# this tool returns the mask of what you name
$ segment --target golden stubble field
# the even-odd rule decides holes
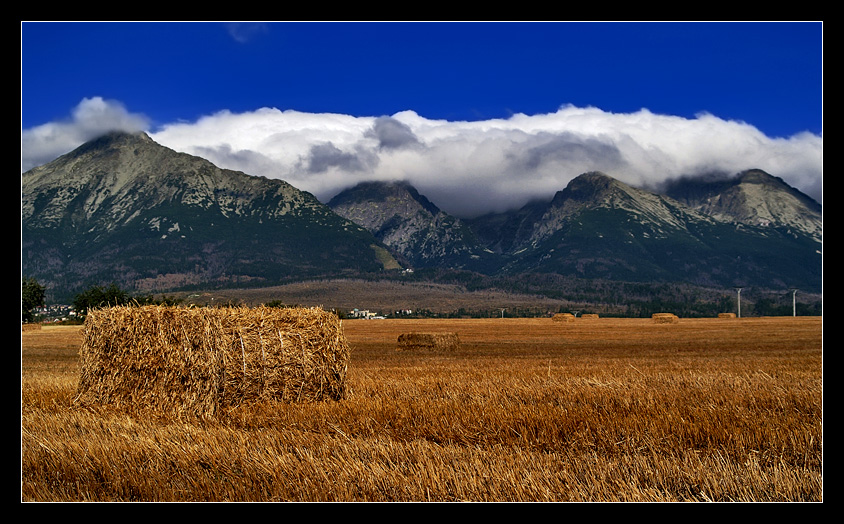
[[[21,501],[596,501],[823,501],[823,382],[822,317],[727,319],[682,319],[676,324],[655,324],[649,319],[580,319],[573,322],[553,322],[549,319],[347,320],[342,324],[351,349],[348,377],[349,394],[345,400],[303,404],[252,404],[231,409],[217,420],[201,422],[76,407],[72,402],[79,377],[80,328],[60,327],[22,333],[21,386]],[[396,351],[397,336],[409,332],[456,332],[461,340],[460,350],[450,352]]]

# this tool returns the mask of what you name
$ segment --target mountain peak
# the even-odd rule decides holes
[[[149,135],[145,132],[110,131],[91,140],[84,143],[69,154],[77,155],[96,150],[116,148],[130,146],[134,144],[156,144]]]
[[[556,193],[550,204],[550,208],[557,208],[559,214],[568,215],[579,211],[585,207],[599,207],[626,208],[631,206],[638,207],[637,202],[652,201],[662,201],[661,196],[636,188],[603,173],[595,171],[584,173],[574,178],[563,190]]]
[[[373,247],[379,244],[369,232],[332,212],[309,193],[298,190],[286,182],[219,168],[205,159],[177,152],[156,143],[145,133],[112,133],[99,137],[49,163],[21,174],[22,256],[24,272],[69,294],[82,286],[112,281],[124,286],[146,290],[189,285],[275,281],[295,275],[305,276],[376,270],[382,266]]]
[[[594,200],[597,197],[604,194],[609,191],[621,189],[626,189],[620,181],[601,172],[594,171],[581,174],[570,181],[566,188],[558,194],[560,198],[568,199],[582,202]]]
[[[775,177],[760,169],[751,169],[739,173],[738,178],[741,183],[774,183],[776,180],[781,182],[781,178]]]
[[[822,226],[821,205],[815,200],[784,182],[781,178],[771,175],[760,169],[749,169],[733,177],[682,178],[669,185],[666,189],[666,194],[691,208],[720,220],[761,227],[776,225],[800,230],[819,240],[822,235]]]
[[[378,239],[390,247],[404,260],[418,267],[425,267],[440,264],[446,261],[463,268],[486,255],[478,253],[480,248],[473,233],[461,220],[444,212],[422,195],[410,183],[403,181],[377,181],[361,183],[336,195],[328,202],[328,206],[339,215],[366,228]]]
[[[435,216],[440,213],[440,209],[417,191],[409,182],[401,180],[395,181],[364,181],[334,196],[327,205],[332,208],[344,207],[351,203],[359,204],[363,202],[376,202],[390,206],[409,206],[414,207],[419,206],[429,214]]]

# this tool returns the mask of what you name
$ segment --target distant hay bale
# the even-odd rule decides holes
[[[585,313],[581,315],[581,318],[586,319],[598,319],[599,317],[599,315],[594,313]]]
[[[719,313],[717,318],[724,319],[732,319],[736,318],[736,314],[734,313]]]
[[[255,400],[301,401],[338,400],[345,396],[349,348],[338,317],[319,308],[276,308],[266,307],[188,308],[146,306],[106,308],[90,311],[86,318],[80,351],[81,371],[76,400],[81,405],[106,404],[121,408],[147,408],[156,412],[205,418],[219,414],[222,410]]]
[[[412,332],[398,335],[397,351],[418,350],[447,351],[453,351],[459,349],[460,345],[459,336],[455,333],[451,332],[435,333],[426,333]]]
[[[570,313],[558,313],[552,316],[552,320],[556,322],[572,322],[575,320],[575,316]]]
[[[675,323],[679,322],[679,318],[675,314],[669,313],[654,313],[652,316],[653,321],[656,323]]]
[[[22,326],[22,331],[30,331],[41,330],[43,326],[39,323],[23,323]]]

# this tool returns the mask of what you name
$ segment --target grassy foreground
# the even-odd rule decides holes
[[[672,325],[637,319],[583,319],[560,323],[548,319],[346,320],[343,325],[352,353],[348,376],[349,396],[343,401],[309,404],[240,406],[214,422],[191,422],[139,416],[102,409],[84,410],[71,404],[79,378],[80,328],[46,328],[22,333],[21,390],[21,501],[823,501],[823,428],[822,321],[820,317],[728,319],[683,319]],[[396,352],[397,336],[410,331],[459,333],[461,349],[450,352]]]

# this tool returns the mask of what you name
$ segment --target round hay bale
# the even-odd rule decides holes
[[[86,318],[80,351],[81,371],[76,400],[80,404],[106,404],[129,409],[146,408],[160,413],[203,417],[214,416],[224,409],[256,400],[300,401],[339,400],[345,396],[349,348],[338,317],[319,308],[271,308],[267,307],[191,308],[146,306],[107,308],[91,311]]]
[[[732,319],[736,318],[736,314],[734,313],[719,313],[718,316],[719,319]]]
[[[452,332],[432,333],[426,333],[412,332],[398,335],[397,347],[397,351],[419,350],[438,351],[453,351],[459,349],[460,343],[458,334]]]
[[[675,314],[669,313],[654,313],[652,316],[653,321],[656,323],[675,323],[679,322],[679,318]]]
[[[575,316],[570,313],[558,313],[552,316],[552,320],[556,322],[572,322],[575,320]]]

